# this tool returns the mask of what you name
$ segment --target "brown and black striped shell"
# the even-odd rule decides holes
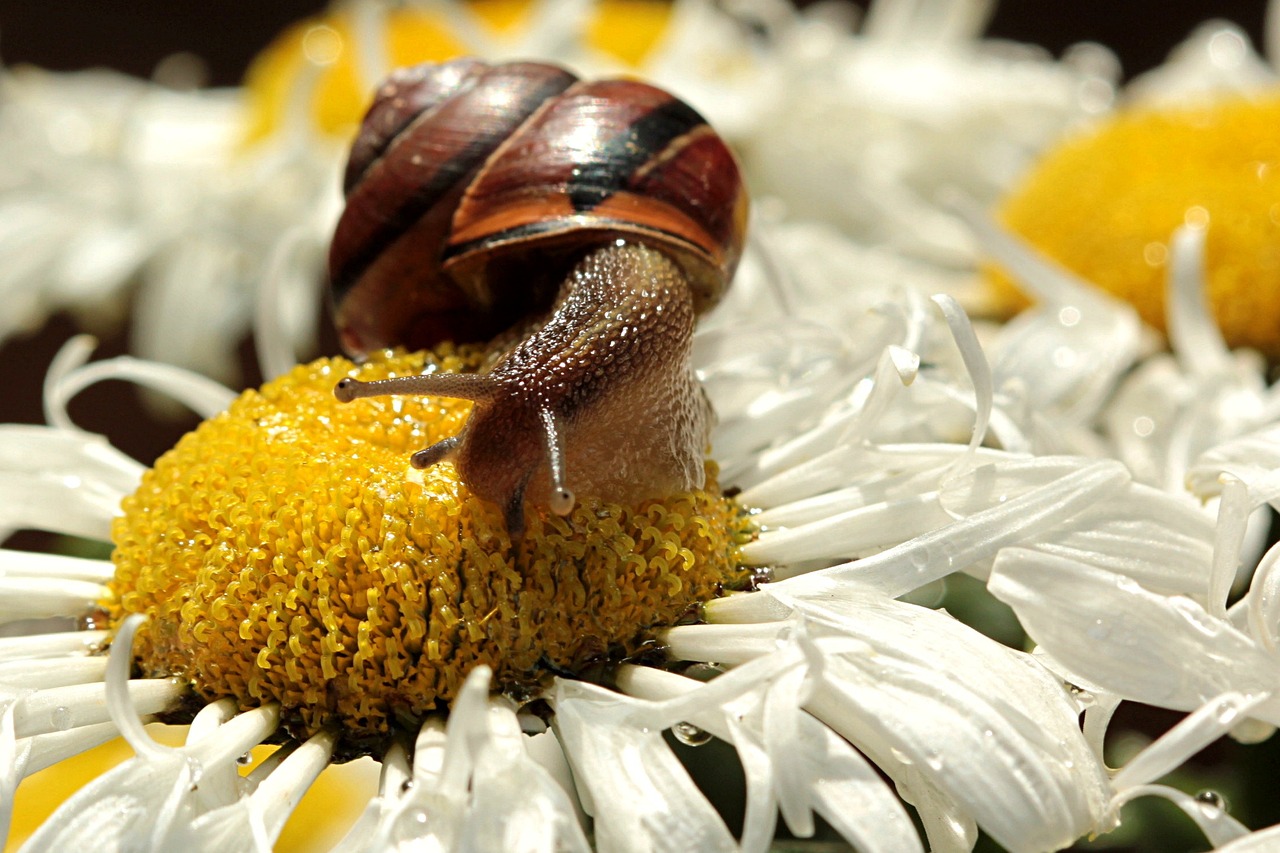
[[[582,81],[559,67],[536,63],[490,64],[466,59],[399,70],[381,87],[354,144],[344,180],[347,202],[330,249],[330,275],[337,322],[344,349],[357,356],[391,344],[417,348],[447,340],[483,341],[550,306],[564,272],[586,253],[616,238],[639,241],[668,253],[688,277],[699,312],[717,303],[732,278],[744,241],[748,202],[736,160],[722,140],[692,108],[658,88],[628,80]]]

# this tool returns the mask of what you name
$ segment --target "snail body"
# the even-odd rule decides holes
[[[462,432],[411,457],[417,468],[450,459],[471,491],[502,506],[513,535],[522,529],[525,497],[562,515],[571,511],[577,493],[625,504],[701,485],[712,414],[689,362],[695,318],[718,302],[732,277],[744,240],[747,203],[736,161],[722,141],[691,108],[659,89],[632,81],[579,81],[563,69],[536,63],[489,65],[472,59],[401,70],[381,88],[352,150],[344,183],[348,201],[331,246],[330,269],[337,323],[344,348],[357,357],[386,346],[426,347],[444,341],[492,341],[495,353],[487,373],[404,377],[367,383],[345,378],[335,391],[341,400],[386,393],[449,396],[474,400],[475,408]]]

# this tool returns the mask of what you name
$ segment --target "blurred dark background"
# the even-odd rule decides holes
[[[326,7],[316,0],[222,0],[214,4],[157,0],[134,0],[126,4],[87,0],[6,0],[0,7],[0,57],[6,64],[29,62],[62,71],[101,65],[147,77],[165,56],[180,51],[192,52],[208,61],[212,85],[235,85],[249,60],[287,23]],[[1229,19],[1246,30],[1259,46],[1266,0],[1061,0],[1008,0],[998,5],[988,31],[992,36],[1040,44],[1057,54],[1070,44],[1087,40],[1101,42],[1119,53],[1128,76],[1151,68],[1200,23],[1213,18]]]

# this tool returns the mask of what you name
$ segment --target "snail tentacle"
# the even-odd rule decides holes
[[[565,516],[571,512],[575,504],[575,493],[566,486],[566,465],[561,440],[561,430],[554,412],[549,408],[543,408],[540,413],[547,441],[548,464],[551,481],[551,489],[548,501],[549,508],[557,515]]]

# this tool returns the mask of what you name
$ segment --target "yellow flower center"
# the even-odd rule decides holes
[[[1091,133],[1068,142],[1047,155],[1002,205],[1001,219],[1052,258],[1111,293],[1132,303],[1147,323],[1164,330],[1164,306],[1170,236],[1182,224],[1206,225],[1207,295],[1229,345],[1253,347],[1280,359],[1280,159],[1280,96],[1273,94],[1255,99],[1228,99],[1192,108],[1145,108],[1122,112]],[[1011,299],[1014,292],[1008,280],[999,279],[1004,298]]]
[[[490,665],[502,690],[531,691],[551,673],[636,654],[651,640],[653,628],[671,624],[698,604],[746,581],[737,550],[751,533],[745,513],[719,493],[712,474],[705,490],[626,507],[583,500],[567,518],[531,513],[523,541],[511,544],[500,509],[470,495],[448,462],[419,472],[407,464],[411,452],[459,431],[471,404],[439,398],[372,398],[341,405],[331,393],[336,380],[349,374],[368,379],[422,372],[428,365],[451,371],[477,369],[480,350],[443,348],[436,354],[382,355],[360,369],[343,359],[319,360],[237,398],[228,411],[204,423],[155,464],[113,527],[116,571],[109,610],[115,620],[135,611],[149,615],[134,648],[145,674],[185,676],[204,699],[233,696],[245,707],[278,700],[298,735],[338,723],[352,743],[373,742],[447,704],[475,665]]]
[[[351,135],[368,107],[376,82],[363,77],[355,22],[349,11],[341,10],[301,21],[288,28],[255,58],[246,75],[250,141],[264,138],[281,128],[292,94],[307,74],[315,74],[309,112],[317,130],[344,138]],[[639,63],[659,39],[669,19],[669,4],[660,0],[597,0],[587,27],[587,45],[633,66]],[[452,59],[475,51],[479,46],[466,44],[465,34],[457,33],[443,14],[412,6],[387,11],[379,40],[390,68]],[[483,25],[497,32],[508,32],[523,27],[531,4],[526,0],[473,0],[467,7]]]

